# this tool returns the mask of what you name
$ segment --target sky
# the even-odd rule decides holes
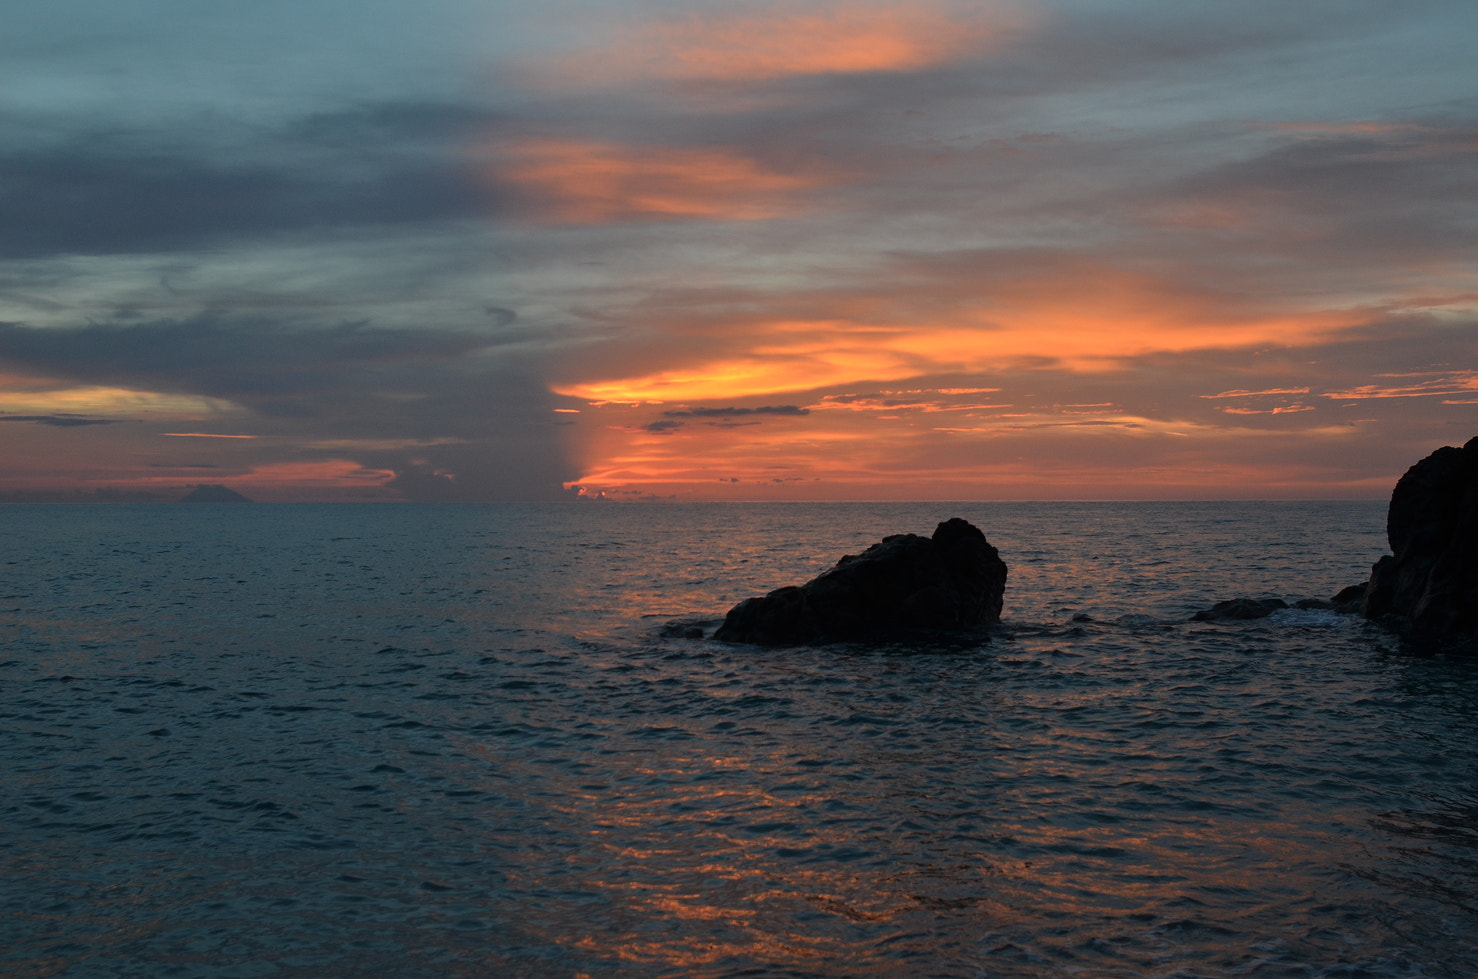
[[[907,500],[1381,498],[1417,458],[1478,434],[1478,7],[1468,0],[1187,3],[1182,0],[1056,0],[1052,2],[575,0],[259,0],[247,5],[174,0],[0,2],[0,500],[172,500],[196,484],[225,484],[257,500]]]

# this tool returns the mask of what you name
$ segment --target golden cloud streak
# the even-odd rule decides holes
[[[1278,388],[1255,391],[1241,390],[1231,390],[1209,395],[1200,395],[1199,397],[1205,399],[1217,399],[1299,394],[1310,394],[1310,388],[1306,387],[1300,388]]]
[[[1219,322],[1168,313],[1097,307],[1085,302],[1054,304],[1047,308],[1003,310],[995,320],[977,314],[974,321],[912,326],[883,326],[842,321],[789,321],[733,326],[734,332],[752,339],[727,357],[635,376],[556,385],[557,393],[593,401],[704,400],[778,395],[856,383],[897,381],[926,375],[1002,370],[1020,362],[1050,356],[1065,370],[1099,373],[1118,369],[1124,359],[1145,353],[1245,345],[1269,342],[1292,343],[1319,337],[1358,320],[1345,313],[1320,313],[1241,322]]]
[[[713,82],[761,82],[790,76],[910,71],[989,51],[1001,42],[1006,28],[1015,26],[1023,18],[1000,9],[991,11],[992,23],[955,17],[940,3],[883,4],[850,2],[825,5],[774,4],[762,10],[732,9],[646,24],[616,34],[605,47],[557,58],[536,67],[533,74],[542,83],[561,87],[588,86],[628,79]]]
[[[1297,404],[1293,405],[1276,407],[1269,409],[1258,409],[1234,407],[1223,407],[1218,410],[1229,414],[1246,415],[1258,415],[1262,414],[1275,415],[1289,413],[1294,413],[1315,410],[1313,406]]]
[[[196,418],[237,410],[234,404],[224,400],[200,396],[182,395],[105,386],[87,386],[46,390],[0,391],[0,412],[19,414],[82,414],[112,418],[162,415],[175,417]]]
[[[714,148],[670,148],[572,140],[534,138],[491,149],[489,172],[494,179],[517,185],[534,201],[540,220],[572,224],[604,224],[623,220],[688,218],[738,220],[760,220],[794,212],[793,194],[821,183],[820,176],[785,173],[767,169],[755,160],[729,150]]]
[[[1365,385],[1345,390],[1326,393],[1322,397],[1341,400],[1359,400],[1461,395],[1478,390],[1478,371],[1466,370],[1437,375],[1430,380],[1404,386],[1391,386],[1375,384]],[[1384,375],[1394,377],[1416,377],[1433,375],[1412,374],[1408,375]]]

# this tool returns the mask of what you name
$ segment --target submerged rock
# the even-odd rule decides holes
[[[1263,599],[1239,598],[1216,603],[1211,608],[1198,611],[1191,617],[1192,621],[1248,620],[1264,618],[1279,610],[1289,608],[1288,604],[1280,599]]]
[[[859,555],[843,556],[833,568],[803,585],[779,588],[762,597],[749,598],[732,608],[713,638],[723,641],[776,646],[812,644],[839,641],[882,641],[910,633],[979,631],[1000,621],[1007,567],[981,531],[961,518],[941,522],[930,539],[913,534],[888,536]]]
[[[1438,638],[1478,637],[1478,436],[1461,447],[1442,447],[1409,468],[1394,487],[1388,512],[1387,535],[1392,552],[1375,563],[1360,613],[1369,619],[1398,615],[1412,631]]]
[[[709,619],[675,619],[667,621],[660,629],[659,635],[665,638],[699,639],[704,638],[706,627],[713,624]]]
[[[1265,618],[1278,611],[1291,608],[1306,611],[1328,611],[1349,615],[1358,614],[1368,584],[1363,582],[1342,589],[1330,599],[1301,599],[1294,602],[1292,606],[1278,598],[1261,599],[1241,598],[1218,602],[1211,607],[1197,612],[1191,617],[1191,621],[1233,621]]]
[[[1331,601],[1335,611],[1348,614],[1354,614],[1360,612],[1370,582],[1366,581],[1345,588],[1332,597]]]

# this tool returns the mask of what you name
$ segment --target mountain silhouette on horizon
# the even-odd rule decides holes
[[[218,484],[198,484],[192,491],[176,502],[187,503],[251,503],[250,499],[224,485]]]

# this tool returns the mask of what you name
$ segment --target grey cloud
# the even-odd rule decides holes
[[[1238,209],[1245,214],[1262,214],[1267,233],[1278,235],[1295,225],[1300,248],[1308,249],[1310,231],[1365,252],[1378,249],[1412,258],[1436,253],[1474,244],[1474,201],[1478,199],[1478,170],[1473,163],[1478,150],[1478,125],[1409,125],[1366,134],[1306,135],[1295,133],[1289,141],[1255,157],[1216,167],[1184,180],[1167,195],[1169,200],[1200,201]],[[1276,218],[1265,213],[1276,207]]]
[[[668,410],[661,412],[666,418],[695,418],[734,417],[757,415],[803,416],[809,414],[809,409],[793,405],[776,406],[711,408],[702,407]]]
[[[110,424],[116,423],[117,419],[101,419],[65,414],[47,414],[45,415],[0,415],[0,422],[26,422],[58,427],[75,427]]]
[[[369,174],[317,173],[310,169],[228,165],[180,157],[104,157],[79,149],[0,156],[0,258],[31,258],[64,253],[101,254],[171,250],[268,234],[334,227],[393,224],[461,218],[486,208],[486,194],[463,173],[444,162],[403,163]]]
[[[479,356],[487,341],[476,333],[447,330],[374,329],[359,323],[321,329],[222,315],[183,321],[97,325],[68,330],[42,330],[0,323],[0,362],[63,379],[224,398],[248,409],[249,433],[268,437],[231,446],[232,457],[260,464],[289,460],[347,458],[366,468],[395,472],[390,487],[414,499],[562,499],[562,484],[579,475],[558,432],[555,398],[529,364],[519,365]],[[380,447],[402,442],[407,448]]]
[[[297,392],[313,392],[373,380],[377,371],[400,373],[419,362],[452,360],[487,346],[487,339],[472,332],[368,328],[364,323],[346,323],[328,328],[294,328],[263,318],[208,314],[190,319],[91,325],[73,329],[33,329],[13,323],[0,323],[0,361],[9,361],[84,380],[141,383],[217,397],[286,398]],[[298,410],[289,408],[281,413],[290,416]]]
[[[283,131],[288,140],[323,145],[357,152],[371,146],[402,152],[410,145],[440,147],[464,138],[470,133],[489,130],[504,121],[503,117],[491,114],[485,109],[471,105],[440,102],[382,102],[311,114],[286,125]]]
[[[471,173],[459,153],[471,135],[495,126],[494,121],[471,106],[411,103],[370,105],[288,121],[275,130],[256,131],[239,124],[207,123],[182,145],[178,130],[122,135],[86,121],[73,121],[74,131],[66,139],[28,147],[17,138],[0,156],[0,258],[31,258],[59,254],[111,254],[173,250],[282,233],[461,220],[496,209],[497,190]],[[25,132],[22,121],[8,120],[8,131]]]
[[[664,435],[669,434],[685,426],[687,422],[676,419],[711,419],[719,421],[709,423],[727,426],[760,424],[756,421],[734,422],[733,419],[757,416],[781,416],[796,417],[811,414],[809,409],[794,405],[746,407],[688,407],[662,411],[663,418],[642,426],[644,430],[652,434]]]

